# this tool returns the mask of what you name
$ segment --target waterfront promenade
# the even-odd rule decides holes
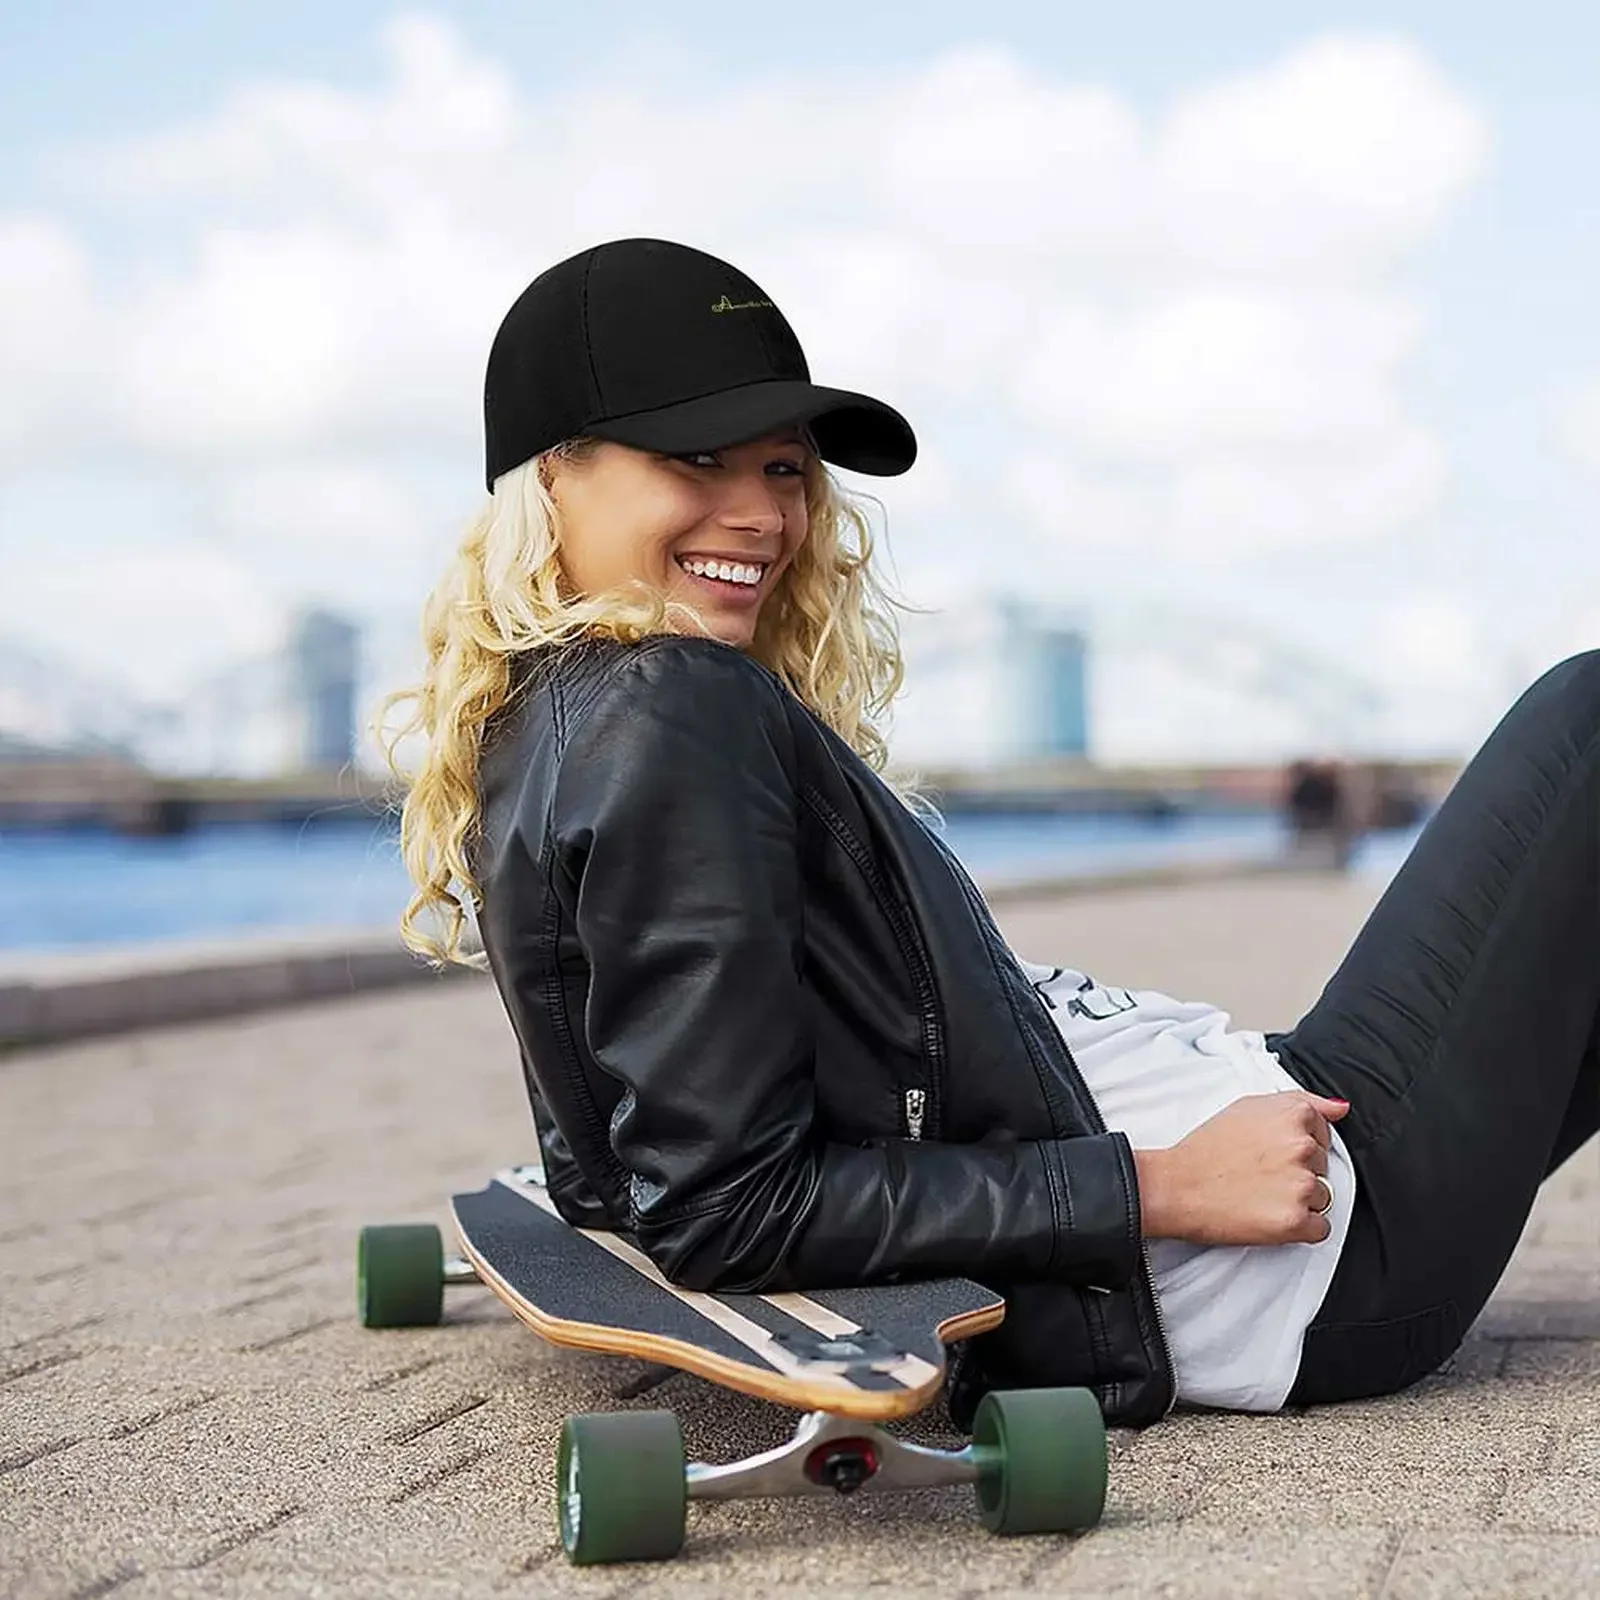
[[[322,1595],[348,1600],[486,1595],[1078,1596],[1559,1597],[1595,1594],[1600,1564],[1600,1152],[1592,1144],[1546,1189],[1506,1281],[1451,1367],[1400,1398],[1269,1419],[1181,1413],[1151,1431],[1113,1434],[1110,1496],[1103,1526],[1083,1538],[991,1538],[961,1491],[692,1508],[686,1552],[668,1566],[570,1570],[555,1541],[550,1474],[562,1414],[632,1404],[678,1409],[691,1451],[719,1458],[784,1437],[793,1419],[682,1376],[636,1402],[619,1398],[638,1366],[548,1349],[481,1290],[451,1298],[440,1329],[366,1332],[354,1318],[354,1236],[364,1221],[446,1219],[445,1196],[530,1153],[531,1131],[510,1034],[488,983],[468,977],[0,1054],[0,1594],[17,1600]],[[1221,1002],[1241,1027],[1282,1027],[1313,1000],[1377,894],[1373,881],[1306,873],[999,903],[996,914],[1023,956],[1073,963],[1108,981]],[[915,1424],[919,1437],[950,1440],[937,1411]]]

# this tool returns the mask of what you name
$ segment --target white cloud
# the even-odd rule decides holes
[[[0,372],[29,387],[27,417],[0,402],[0,472],[73,461],[74,421],[93,409],[112,446],[218,485],[209,512],[245,582],[313,541],[340,544],[339,582],[361,599],[359,550],[381,547],[380,520],[408,528],[403,489],[411,470],[458,473],[463,517],[476,496],[481,368],[498,317],[534,271],[600,238],[639,233],[681,238],[735,260],[775,295],[799,331],[819,381],[878,391],[920,427],[924,458],[910,478],[868,484],[886,503],[902,585],[914,590],[919,559],[998,568],[1053,550],[1226,564],[1258,551],[1379,538],[1428,516],[1446,471],[1441,444],[1407,399],[1403,380],[1427,320],[1404,270],[1481,168],[1488,142],[1482,117],[1414,45],[1382,35],[1317,39],[1244,76],[1198,86],[1151,115],[1109,86],[1071,82],[999,46],[968,46],[871,76],[844,70],[712,82],[692,60],[597,64],[594,77],[532,100],[442,21],[411,16],[383,30],[388,72],[375,89],[264,81],[227,91],[213,115],[62,164],[79,200],[140,244],[126,260],[95,259],[58,218],[0,219],[0,282],[23,288],[29,313],[0,317]]]
[[[1038,448],[1014,457],[1003,486],[1008,503],[1020,513],[1025,527],[1049,531],[1031,542],[1030,553],[1038,558],[1053,545],[1070,545],[1080,554],[1149,549],[1161,536],[1160,507],[1147,478],[1089,475],[1060,451]]]
[[[1572,655],[1600,649],[1600,600],[1590,595],[1569,595],[1564,602],[1553,607],[1543,619],[1540,637],[1542,661],[1552,664]]]
[[[95,437],[100,391],[96,382],[95,351],[105,313],[96,303],[87,251],[63,224],[48,217],[0,214],[0,470],[8,459],[22,459],[35,450],[61,448],[60,430],[69,429],[69,446],[80,452]]]
[[[155,549],[97,551],[87,560],[82,550],[41,549],[7,554],[7,583],[0,587],[0,631],[69,657],[83,670],[103,676],[136,698],[162,699],[181,693],[217,668],[219,657],[252,656],[279,644],[283,612],[277,596],[258,587],[246,565],[224,553],[178,537]]]
[[[486,306],[500,296],[499,284],[487,280],[467,243],[443,233],[409,232],[381,239],[343,237],[326,227],[293,225],[262,231],[209,231],[199,240],[190,273],[153,288],[126,327],[121,383],[128,431],[141,447],[191,460],[274,460],[288,453],[395,452],[409,445],[469,447],[478,427],[470,398],[481,377]]]
[[[1556,425],[1559,439],[1571,458],[1581,465],[1600,474],[1600,378],[1572,390],[1563,397],[1557,410]]]
[[[1391,671],[1406,675],[1450,680],[1458,677],[1480,653],[1480,626],[1471,603],[1461,596],[1413,595],[1387,605],[1379,614],[1376,630],[1382,660]]]
[[[87,165],[107,194],[131,194],[146,202],[200,197],[241,204],[253,215],[300,217],[317,214],[342,224],[380,219],[402,226],[417,196],[432,193],[440,205],[456,197],[465,216],[478,210],[484,195],[474,187],[463,193],[454,186],[470,166],[511,153],[524,113],[506,70],[466,51],[454,29],[440,19],[417,15],[397,18],[380,31],[390,71],[389,84],[374,93],[350,92],[325,83],[263,80],[225,90],[218,112],[103,151]]]
[[[1177,103],[1165,124],[1162,161],[1183,246],[1189,256],[1253,276],[1266,271],[1318,278],[1340,278],[1383,267],[1430,234],[1463,188],[1475,177],[1487,151],[1487,130],[1481,118],[1418,48],[1399,38],[1337,36],[1314,41],[1264,70],[1196,90]]]
[[[1382,293],[1323,295],[1288,286],[1270,292],[1257,288],[1201,289],[1167,295],[1119,315],[1082,303],[1062,307],[1043,321],[1028,351],[1018,387],[1029,412],[1058,423],[1063,436],[1105,455],[1166,459],[1226,448],[1361,450],[1401,425],[1396,375],[1415,343],[1417,318],[1411,308]]]
[[[221,479],[215,520],[238,549],[277,540],[294,545],[299,558],[341,549],[371,569],[373,562],[422,542],[426,527],[415,500],[403,480],[354,461],[313,461],[281,464],[228,474]]]
[[[1444,473],[1437,442],[1423,429],[1406,429],[1345,460],[1308,451],[1301,459],[1269,460],[1258,454],[1218,452],[1210,458],[1186,463],[1175,478],[1167,524],[1170,544],[1189,559],[1212,566],[1271,547],[1328,544],[1395,531],[1429,511]]]

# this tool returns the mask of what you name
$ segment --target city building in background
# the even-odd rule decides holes
[[[1017,638],[1016,692],[1023,700],[1019,754],[1029,758],[1088,757],[1088,640],[1083,628],[1042,618],[1022,618],[1019,623]]]
[[[910,613],[901,619],[902,648],[906,666],[906,686],[895,704],[891,745],[895,762],[909,766],[946,764],[980,767],[1045,757],[1088,757],[1092,754],[1088,700],[1090,643],[1080,617],[1002,593],[972,599],[959,607],[928,614]]]
[[[298,733],[297,767],[307,770],[339,769],[354,760],[356,740],[356,699],[359,664],[360,631],[350,620],[320,608],[301,612],[293,621],[288,648],[291,693]]]

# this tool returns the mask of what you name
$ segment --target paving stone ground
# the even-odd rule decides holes
[[[84,1600],[200,1596],[730,1595],[1241,1596],[1571,1596],[1600,1594],[1600,1150],[1591,1144],[1545,1189],[1505,1282],[1451,1366],[1401,1397],[1267,1418],[1181,1412],[1144,1433],[1113,1433],[1110,1499],[1102,1526],[1081,1538],[994,1539],[982,1530],[964,1490],[692,1508],[686,1552],[668,1566],[569,1569],[554,1534],[551,1470],[559,1421],[569,1411],[672,1404],[693,1452],[718,1459],[785,1438],[794,1418],[683,1376],[637,1402],[617,1397],[642,1368],[544,1347],[482,1290],[453,1295],[439,1329],[366,1332],[354,1318],[355,1232],[365,1221],[447,1219],[446,1196],[529,1154],[532,1134],[508,1029],[488,983],[472,979],[0,1057],[0,1595]],[[1377,895],[1372,882],[1306,875],[1005,905],[1000,920],[1022,954],[1228,1006],[1238,1026],[1284,1027],[1313,1001]],[[914,1424],[914,1437],[956,1443],[937,1407]]]

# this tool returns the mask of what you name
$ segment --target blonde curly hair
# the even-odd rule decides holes
[[[536,647],[566,643],[589,633],[632,643],[655,633],[709,630],[698,612],[640,579],[597,596],[573,595],[560,565],[558,514],[548,483],[552,457],[582,464],[602,442],[580,437],[563,443],[495,479],[494,491],[425,604],[422,627],[427,662],[421,682],[385,696],[378,707],[375,732],[391,771],[406,790],[401,813],[400,852],[416,889],[399,920],[403,942],[434,965],[486,966],[484,954],[463,949],[469,902],[474,915],[482,900],[469,860],[480,822],[478,768],[485,730],[512,694],[512,657]],[[749,651],[881,775],[889,752],[878,722],[904,681],[895,609],[919,610],[891,597],[871,565],[876,542],[861,500],[840,485],[811,449],[804,462],[808,532],[761,612]],[[404,772],[397,757],[399,743],[420,729],[425,749],[416,772]],[[926,815],[931,809],[909,775],[889,784],[909,808]],[[392,708],[410,702],[411,714],[391,730],[385,725]],[[421,927],[424,915],[444,920],[442,938]]]

